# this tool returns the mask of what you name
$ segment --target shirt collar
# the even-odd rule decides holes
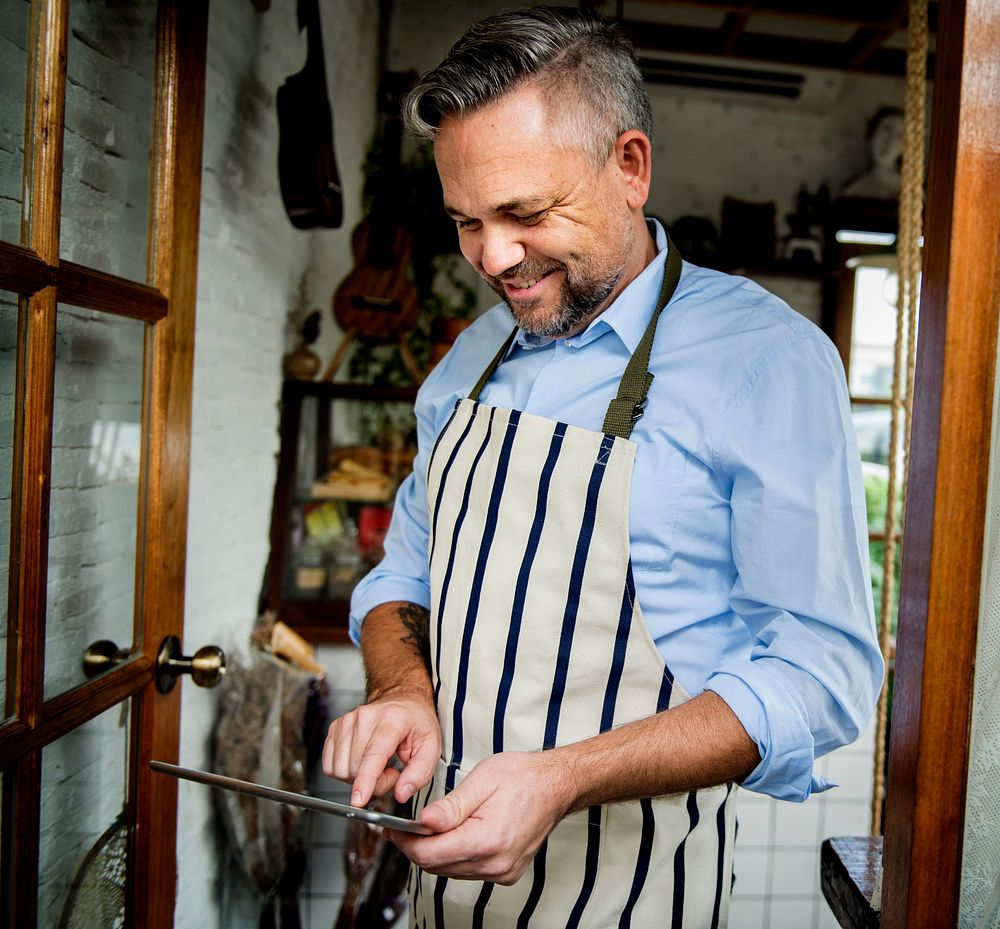
[[[610,330],[614,331],[630,353],[634,352],[646,329],[650,315],[660,293],[668,245],[666,233],[657,219],[647,219],[647,224],[655,239],[657,254],[653,260],[622,292],[610,306],[591,322],[587,329],[567,341],[582,347]],[[540,348],[556,340],[549,337],[537,337],[519,329],[516,338],[517,345],[526,349]]]

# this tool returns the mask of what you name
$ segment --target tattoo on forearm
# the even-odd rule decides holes
[[[398,615],[402,624],[407,629],[407,634],[400,639],[401,643],[410,646],[419,654],[429,671],[431,666],[429,629],[430,613],[424,608],[414,604],[404,604],[398,608]]]

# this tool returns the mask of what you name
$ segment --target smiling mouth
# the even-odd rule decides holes
[[[547,278],[557,270],[554,268],[542,274],[529,278],[525,278],[514,280],[501,280],[506,292],[516,295],[530,291],[539,283]]]

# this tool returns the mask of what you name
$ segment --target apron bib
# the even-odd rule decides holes
[[[502,751],[535,751],[572,743],[679,704],[687,699],[650,637],[635,595],[628,538],[629,491],[636,446],[628,437],[643,408],[651,378],[647,369],[657,317],[676,287],[681,259],[671,243],[659,304],[625,372],[600,433],[526,413],[485,406],[475,399],[509,347],[513,332],[468,398],[460,402],[437,442],[428,469],[430,548],[432,674],[444,753],[431,783],[417,795],[416,810],[455,788],[479,760]],[[735,788],[727,785],[682,794],[589,808],[560,820],[521,879],[511,887],[439,877],[410,869],[410,926],[419,929],[504,929],[527,926],[548,929],[670,926],[674,929],[713,929],[726,926],[731,882]]]

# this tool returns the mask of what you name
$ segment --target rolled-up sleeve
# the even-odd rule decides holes
[[[731,482],[731,534],[736,575],[729,606],[749,630],[753,647],[748,657],[727,662],[712,673],[705,685],[726,701],[758,746],[762,760],[742,786],[782,799],[801,800],[829,785],[813,773],[814,759],[857,738],[870,718],[882,683],[883,663],[876,639],[869,573],[868,543],[863,481],[842,366],[833,346],[819,333],[799,334],[771,348],[755,365],[740,397],[716,434],[715,465]]]

